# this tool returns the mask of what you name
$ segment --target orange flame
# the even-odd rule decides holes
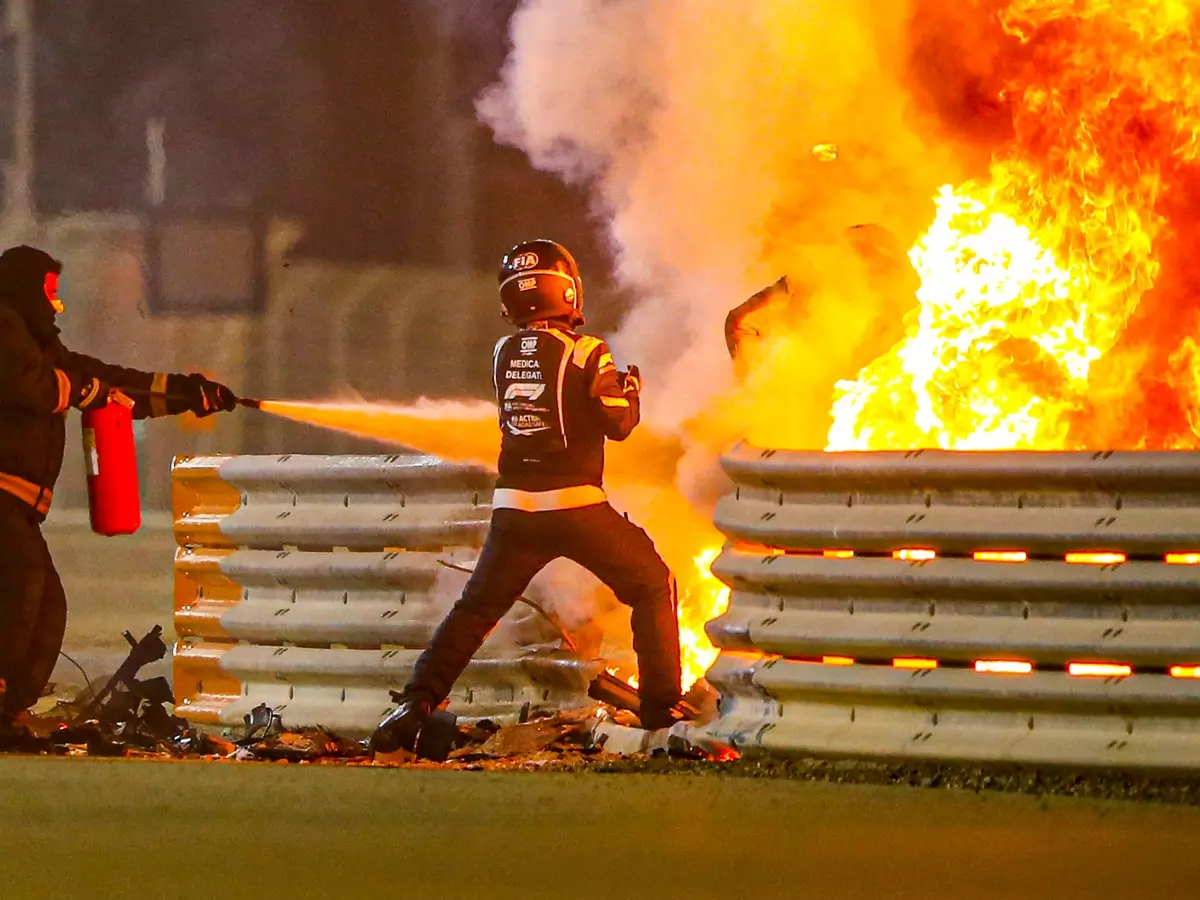
[[[977,660],[974,664],[974,670],[979,673],[998,674],[1029,674],[1033,672],[1034,667],[1031,662],[1014,660]]]
[[[609,674],[623,681],[635,689],[639,688],[640,681],[637,673],[625,674],[615,666],[609,666],[604,670]]]
[[[731,590],[712,574],[711,567],[722,550],[719,546],[705,549],[693,558],[694,569],[690,582],[681,594],[678,612],[679,623],[683,689],[687,690],[704,675],[720,653],[709,639],[704,629],[705,624],[723,614],[728,608]]]
[[[1117,565],[1125,563],[1127,559],[1126,554],[1118,552],[1072,552],[1065,554],[1064,560],[1068,563],[1073,564],[1096,565]]]
[[[1028,553],[1024,551],[992,551],[982,550],[973,552],[973,557],[974,561],[989,562],[1016,563],[1022,563],[1028,561]]]
[[[1132,668],[1129,664],[1113,663],[1071,662],[1067,667],[1069,675],[1077,677],[1126,677],[1132,674]]]
[[[905,548],[893,551],[892,556],[894,559],[906,561],[916,561],[920,562],[933,560],[937,558],[937,553],[935,550],[922,548]]]
[[[993,155],[989,177],[939,189],[933,223],[908,253],[921,282],[903,340],[851,379],[837,383],[827,449],[1068,449],[1102,441],[1105,446],[1194,446],[1200,423],[1200,345],[1174,334],[1175,348],[1162,363],[1178,378],[1172,388],[1188,412],[1174,433],[1130,437],[1121,406],[1141,402],[1143,390],[1133,370],[1149,353],[1115,353],[1144,297],[1158,282],[1162,267],[1156,251],[1172,234],[1166,200],[1200,153],[1200,67],[1192,5],[1182,0],[1011,0],[998,16],[1007,39],[1000,97],[1012,110],[1013,138]]]

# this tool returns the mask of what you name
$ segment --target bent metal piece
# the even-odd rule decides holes
[[[940,451],[837,453],[764,450],[740,444],[723,461],[736,489],[719,502],[714,519],[728,541],[712,572],[732,589],[729,609],[706,629],[722,653],[706,677],[722,694],[721,714],[712,730],[747,752],[846,755],[1200,770],[1200,509],[1200,453],[977,453]]]
[[[114,691],[123,685],[132,685],[135,677],[144,666],[164,658],[167,648],[162,638],[163,630],[161,626],[157,625],[141,639],[135,641],[131,633],[127,631],[122,634],[131,648],[127,657],[102,688],[76,717],[71,724],[77,725],[95,716],[102,708],[105,702]]]

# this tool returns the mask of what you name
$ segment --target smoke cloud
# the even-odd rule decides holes
[[[906,309],[867,290],[869,275],[845,234],[851,225],[880,224],[907,248],[932,218],[936,187],[961,176],[968,155],[947,138],[959,99],[912,91],[914,31],[910,2],[870,0],[693,0],[524,0],[510,24],[511,49],[499,82],[482,95],[476,107],[499,141],[522,149],[537,167],[589,186],[617,263],[616,277],[639,301],[612,342],[622,362],[636,362],[647,375],[647,421],[652,427],[686,433],[702,459],[684,459],[685,481],[703,482],[719,447],[728,440],[768,429],[777,445],[823,447],[833,384],[868,362],[861,349],[880,328],[880,316],[899,321]],[[752,382],[735,386],[722,333],[725,315],[745,297],[784,274],[810,294],[803,319],[773,355],[781,364],[760,366]],[[923,73],[926,86],[937,84],[929,69],[943,65],[930,51]],[[835,144],[837,159],[820,159],[814,147]],[[981,136],[966,134],[957,143],[977,143]]]

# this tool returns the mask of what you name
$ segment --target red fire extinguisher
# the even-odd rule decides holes
[[[132,401],[116,392],[104,408],[83,412],[83,445],[87,475],[91,526],[94,532],[107,536],[135,533],[141,525],[141,513],[135,441],[133,431]]]

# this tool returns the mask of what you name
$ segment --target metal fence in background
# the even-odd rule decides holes
[[[713,571],[732,588],[730,610],[707,628],[722,654],[707,677],[722,693],[722,714],[715,731],[751,752],[1187,768],[1200,765],[1200,453],[779,452],[740,445],[723,462],[737,489],[719,503],[715,522],[729,540]]]

